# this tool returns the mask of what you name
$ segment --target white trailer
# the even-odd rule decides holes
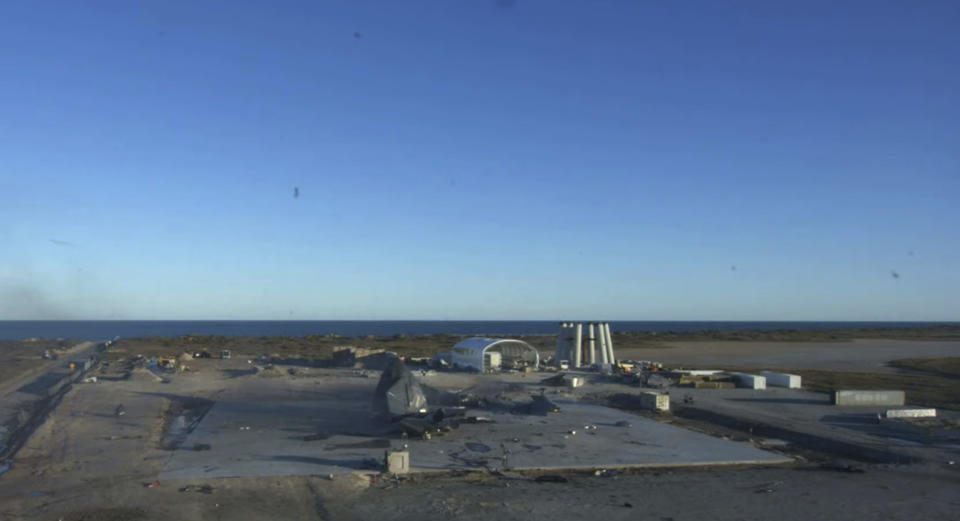
[[[769,371],[762,371],[761,374],[766,380],[767,385],[771,386],[782,387],[793,389],[797,389],[801,388],[801,376],[792,374]]]
[[[738,387],[760,390],[766,389],[766,378],[763,376],[744,373],[732,373],[731,375],[736,382]]]

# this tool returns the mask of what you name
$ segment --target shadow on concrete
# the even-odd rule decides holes
[[[51,372],[42,375],[29,383],[22,386],[16,390],[18,392],[43,396],[48,396],[52,388],[60,383],[64,380],[72,378],[72,373],[56,372]]]
[[[317,429],[309,427],[297,428],[282,427],[277,430],[282,432],[299,433],[306,435],[317,433]]]
[[[211,407],[216,401],[193,396],[181,395],[173,393],[146,391],[141,391],[136,394],[163,398],[183,405],[184,408]]]
[[[227,375],[229,379],[237,378],[245,376],[250,376],[255,375],[258,371],[258,369],[252,367],[247,369],[222,369],[221,371]]]
[[[842,426],[853,425],[867,425],[876,426],[877,422],[876,415],[866,414],[833,414],[829,415],[825,415],[819,419],[821,422],[826,424]]]
[[[311,464],[318,465],[342,467],[359,470],[381,470],[382,466],[377,462],[370,459],[335,459],[304,456],[288,455],[279,455],[268,458],[263,458],[264,460]]]
[[[123,375],[97,375],[98,381],[108,382],[112,382],[128,380],[130,378],[130,374]]]
[[[351,443],[329,444],[324,446],[324,450],[353,449],[391,448],[391,442],[389,439],[379,438],[375,438],[375,439]]]
[[[832,414],[820,417],[820,422],[832,426],[839,427],[876,436],[886,436],[892,434],[885,431],[877,424],[876,415],[862,414]]]
[[[268,362],[274,365],[294,366],[301,367],[330,367],[330,361],[325,359],[290,358],[271,357]]]

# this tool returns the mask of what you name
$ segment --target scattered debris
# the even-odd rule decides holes
[[[145,484],[145,488],[155,488],[159,487],[160,484],[159,481],[155,481]]]
[[[566,374],[561,372],[553,376],[546,378],[542,379],[540,383],[543,385],[554,386],[563,386],[567,385]]]
[[[211,444],[198,443],[193,446],[193,450],[196,451],[202,451],[211,450]]]
[[[550,413],[560,412],[560,408],[546,397],[542,395],[533,395],[530,403],[519,405],[513,408],[512,412],[515,414],[528,414],[544,416]]]
[[[118,417],[125,415],[125,409],[123,405],[119,404],[115,409],[115,416]]]
[[[847,462],[839,460],[835,460],[830,462],[821,464],[819,468],[826,470],[831,470],[850,473],[864,473],[865,469]]]
[[[544,483],[566,483],[569,481],[566,477],[559,475],[541,475],[534,478],[533,482]]]
[[[188,485],[177,489],[181,492],[197,492],[201,493],[210,494],[215,490],[211,485],[206,484],[204,485]]]
[[[462,423],[495,423],[495,420],[489,417],[483,416],[466,416],[462,421]]]
[[[614,469],[599,469],[594,472],[594,476],[599,477],[615,477],[619,475],[621,471]]]
[[[781,481],[775,481],[773,482],[765,483],[754,487],[754,493],[772,493],[776,491],[779,486],[784,483]]]
[[[665,376],[653,373],[641,373],[642,377],[641,383],[646,387],[657,388],[666,388],[673,385],[673,381]]]

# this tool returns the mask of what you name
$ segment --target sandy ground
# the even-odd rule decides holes
[[[720,366],[742,366],[826,369],[841,371],[896,371],[884,365],[893,360],[907,358],[960,357],[960,342],[950,341],[857,340],[850,342],[683,342],[668,343],[661,348],[625,349],[616,351],[621,359],[653,360],[673,365],[706,367],[712,364]]]
[[[209,493],[179,491],[184,483],[163,483],[156,488],[145,488],[134,482],[119,483],[94,480],[45,496],[2,501],[0,519],[128,520],[143,519],[227,520],[240,521],[264,519],[380,519],[384,520],[495,519],[538,521],[562,519],[741,520],[781,519],[786,521],[892,519],[956,520],[960,502],[956,492],[960,483],[960,472],[940,467],[915,467],[865,466],[862,473],[848,473],[805,467],[648,471],[615,477],[569,476],[566,483],[538,483],[522,477],[445,477],[426,480],[372,483],[368,476],[327,478],[316,477],[247,478],[194,481],[194,485],[209,483],[214,489]]]
[[[281,370],[252,376],[245,360],[191,360],[193,371],[172,377],[169,384],[160,383],[150,374],[139,370],[128,380],[76,385],[18,454],[11,470],[0,477],[0,519],[130,520],[145,519],[225,520],[284,519],[521,519],[534,521],[579,518],[676,520],[725,519],[957,519],[960,508],[960,464],[941,459],[913,465],[855,465],[854,472],[838,471],[836,465],[820,466],[834,456],[803,453],[796,463],[777,467],[739,467],[628,471],[612,477],[595,476],[591,471],[563,473],[564,482],[536,482],[531,475],[448,472],[393,481],[368,474],[271,476],[211,478],[195,474],[153,482],[175,463],[176,451],[168,449],[167,424],[180,403],[187,417],[207,403],[287,403],[336,400],[345,396],[326,384],[339,379],[354,381],[357,377],[304,368],[293,378]],[[477,392],[500,392],[491,376],[438,374],[430,385],[447,388],[470,388]],[[882,356],[874,348],[854,342],[845,357],[852,360],[860,351],[874,357],[862,367],[886,357],[902,358],[903,345],[887,347]],[[214,416],[207,430],[230,429],[232,437],[258,433],[237,431],[242,422]],[[292,438],[314,429],[312,417],[302,415],[289,418]],[[611,383],[587,385],[580,393],[634,392],[638,389]],[[755,345],[725,349],[733,357],[767,356]],[[803,350],[778,343],[788,358]],[[681,346],[660,351],[694,357]],[[636,358],[667,360],[644,350]],[[954,342],[931,356],[942,356],[958,346]],[[803,407],[787,400],[767,407]],[[113,410],[122,402],[127,414],[117,417]],[[732,396],[734,407],[744,402]],[[806,421],[803,415],[794,415],[795,421]],[[805,348],[826,350],[830,345]],[[780,358],[775,365],[789,365]]]

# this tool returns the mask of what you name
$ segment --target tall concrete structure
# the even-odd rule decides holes
[[[583,323],[577,322],[560,322],[559,327],[554,362],[558,367],[563,359],[573,368],[597,365],[615,364],[615,358],[611,333],[609,323],[603,322],[591,322],[587,324],[587,337],[584,343]]]
[[[588,328],[589,343],[588,348],[588,362],[591,366],[597,363],[596,356],[596,346],[595,327],[595,323],[589,323]]]

